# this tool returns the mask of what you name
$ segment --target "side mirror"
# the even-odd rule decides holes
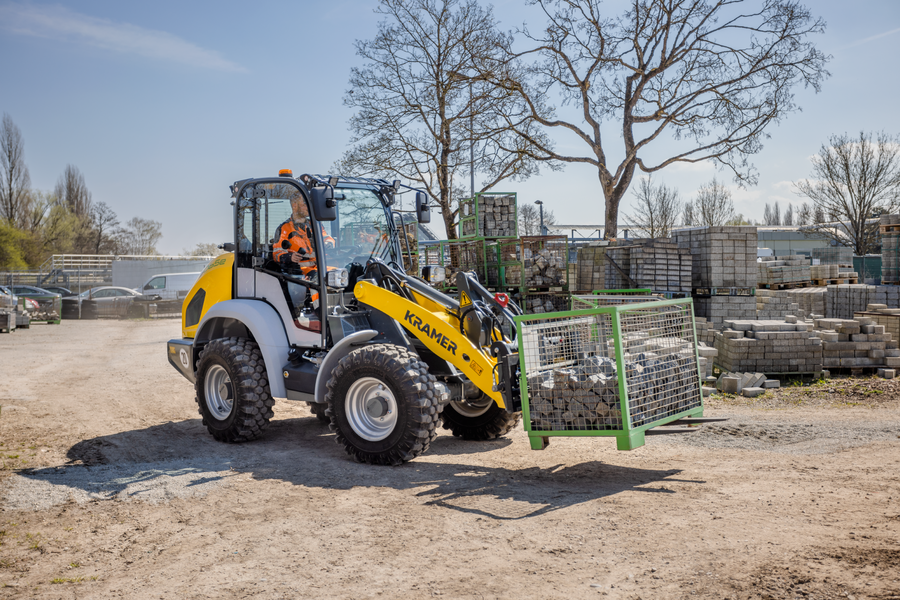
[[[316,220],[321,222],[326,221],[334,221],[337,217],[336,202],[333,196],[333,188],[328,186],[313,188],[311,192],[311,199],[312,207]]]
[[[419,223],[430,223],[430,208],[428,204],[428,195],[423,192],[416,192],[416,210],[417,218]]]
[[[233,252],[235,249],[235,244],[230,242],[226,242],[218,246],[218,249],[223,250],[226,252]]]

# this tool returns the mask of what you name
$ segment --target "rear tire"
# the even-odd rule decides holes
[[[312,414],[316,417],[318,421],[325,423],[330,423],[330,419],[325,413],[328,404],[313,402],[308,402],[309,409]]]
[[[351,352],[339,362],[327,384],[327,415],[331,422],[330,427],[336,434],[336,441],[358,462],[382,465],[396,465],[411,460],[426,451],[437,434],[438,400],[434,385],[436,378],[429,374],[427,365],[406,348],[389,344],[376,344],[359,348]]]
[[[275,403],[271,395],[264,362],[257,344],[245,338],[232,337],[210,341],[200,354],[195,379],[196,398],[203,424],[216,440],[231,443],[250,441],[260,437],[274,415],[271,409]]]
[[[450,430],[453,436],[466,440],[483,441],[495,439],[505,435],[514,429],[518,423],[521,413],[510,413],[500,407],[493,401],[486,407],[453,401],[448,404],[441,413],[444,429]],[[488,397],[483,397],[479,402],[488,401]]]

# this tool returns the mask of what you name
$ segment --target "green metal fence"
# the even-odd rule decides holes
[[[703,401],[692,302],[688,299],[646,302],[540,315],[516,316],[520,358],[523,418],[533,449],[542,449],[552,436],[616,436],[619,450],[629,450],[643,445],[645,430],[689,416],[703,416]]]

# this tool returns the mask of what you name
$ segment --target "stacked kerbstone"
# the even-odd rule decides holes
[[[695,293],[694,302],[695,314],[709,320],[713,326],[718,327],[727,319],[751,319],[756,317],[756,301],[753,296],[735,295],[697,295],[698,288],[709,290],[713,288],[757,288],[757,231],[755,227],[743,226],[715,227],[682,229],[673,232],[673,238],[679,246],[689,249],[693,257],[692,284]]]
[[[854,313],[864,311],[867,305],[871,303],[879,303],[875,299],[878,295],[875,286],[860,284],[827,285],[828,292],[826,298],[825,317],[835,319],[851,319]],[[874,298],[869,297],[874,294]]]
[[[900,351],[897,343],[882,325],[877,325],[870,317],[860,317],[856,319],[817,319],[813,322],[818,330],[813,333],[822,339],[823,363],[825,368],[896,367],[900,366]]]
[[[691,293],[692,259],[689,249],[679,247],[676,243],[666,239],[651,239],[649,240],[635,240],[636,246],[620,249],[610,248],[612,257],[625,250],[629,255],[625,260],[628,267],[627,273],[636,288],[646,288],[656,291],[663,291]],[[622,275],[611,265],[607,265],[607,279]]]
[[[716,362],[723,369],[730,372],[777,373],[816,373],[822,370],[822,340],[812,334],[807,323],[799,322],[792,316],[783,321],[773,320],[729,320],[724,323],[725,330],[716,334],[715,347],[720,352]]]
[[[714,347],[708,346],[703,342],[698,342],[697,350],[698,354],[698,363],[700,372],[704,378],[713,378],[713,367],[717,357],[718,357],[718,350]]]
[[[887,308],[895,308],[900,307],[900,286],[892,285],[881,285],[879,286],[869,286],[869,294],[868,292],[869,303],[883,305]]]
[[[577,268],[575,282],[575,289],[579,291],[589,291],[607,289],[605,278],[606,261],[605,256],[608,246],[608,242],[594,242],[577,249],[576,258]]]
[[[756,293],[756,300],[757,318],[763,320],[770,320],[781,319],[790,315],[805,318],[805,314],[801,311],[799,303],[795,302],[791,296],[785,293],[774,290],[759,289]]]
[[[880,218],[880,230],[882,246],[882,267],[881,280],[883,284],[890,284],[895,285],[900,284],[900,215],[882,215]]]
[[[772,286],[810,282],[810,260],[802,255],[791,255],[787,256],[762,257],[758,265],[758,284]]]
[[[702,342],[708,346],[714,346],[715,331],[709,322],[703,317],[695,316],[695,327],[697,339],[698,342]]]

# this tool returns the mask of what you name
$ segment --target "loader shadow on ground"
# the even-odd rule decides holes
[[[444,436],[438,438],[435,455],[464,457],[454,463],[428,461],[429,454],[399,467],[379,467],[354,463],[333,441],[327,427],[310,418],[275,420],[264,439],[246,444],[224,444],[213,441],[198,420],[165,423],[140,430],[128,431],[78,442],[67,452],[71,461],[82,461],[85,465],[24,471],[19,475],[33,481],[73,488],[92,498],[170,497],[205,491],[238,475],[247,474],[257,481],[278,481],[300,486],[342,490],[358,487],[381,487],[407,492],[425,504],[496,519],[519,519],[532,517],[627,491],[674,494],[667,484],[677,482],[678,469],[661,470],[625,467],[592,460],[572,465],[497,467],[465,462],[466,453],[453,451],[455,446],[477,445],[486,451],[500,447],[493,442],[467,442]],[[168,485],[176,491],[157,490]]]

